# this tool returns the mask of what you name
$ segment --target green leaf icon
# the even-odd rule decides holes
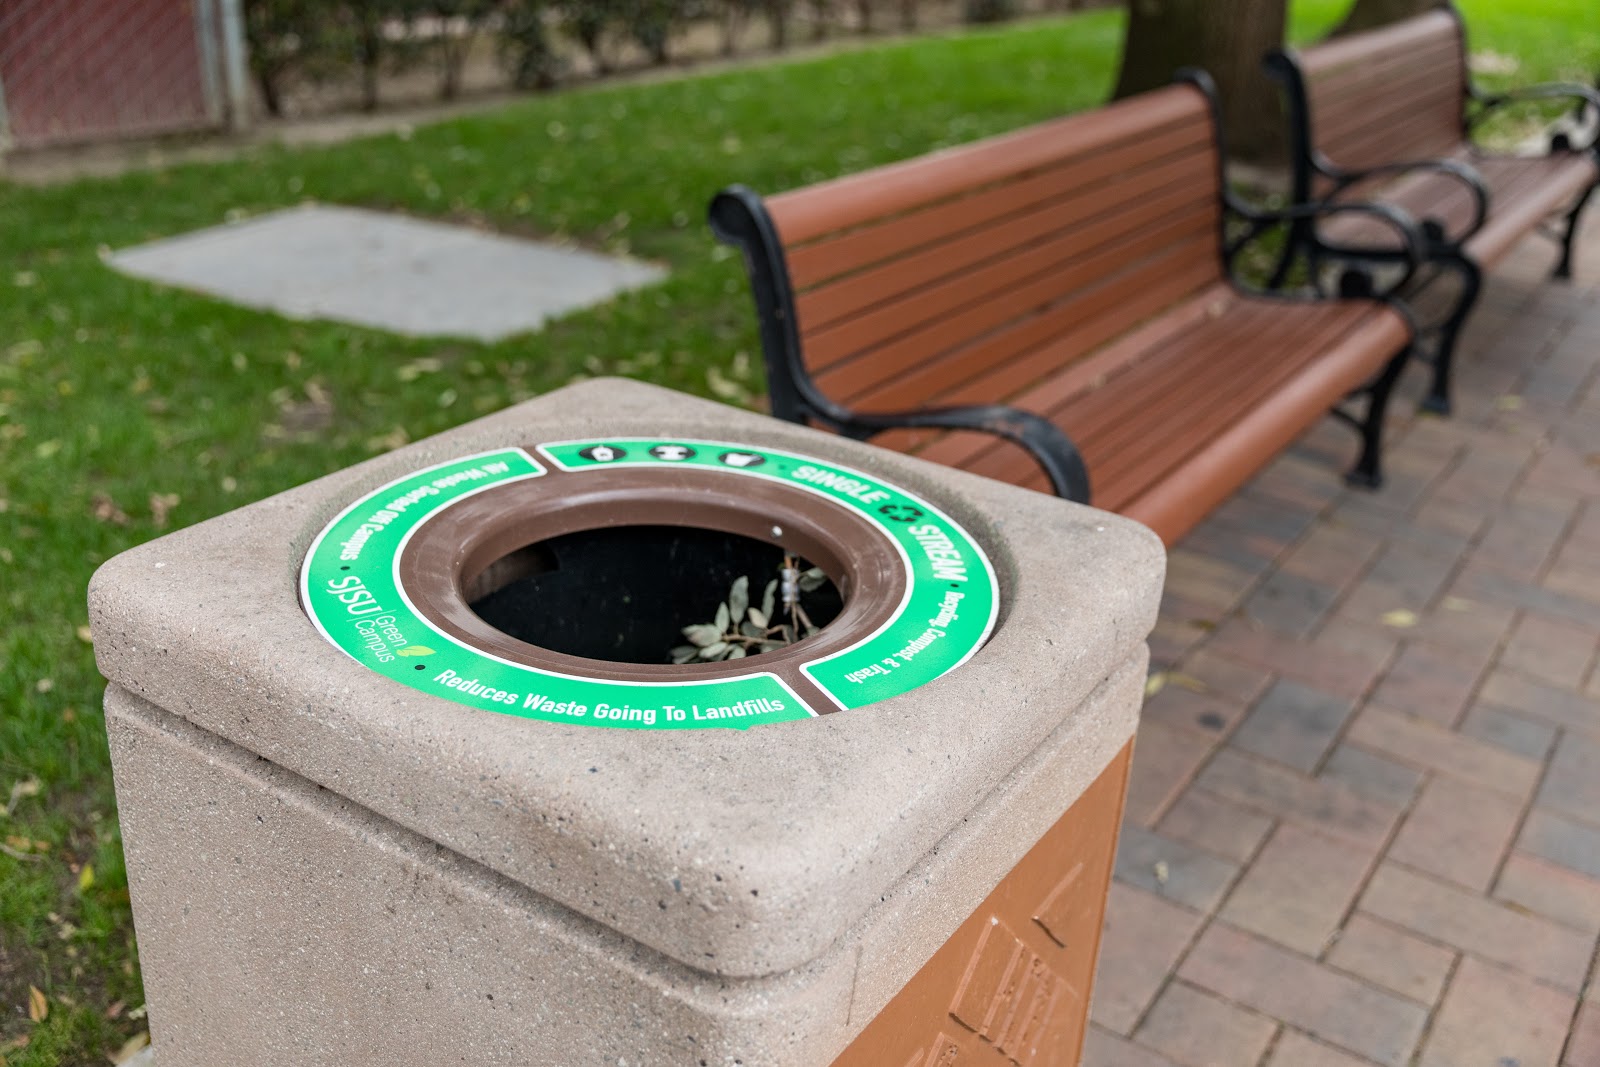
[[[434,653],[434,649],[421,645],[414,644],[403,648],[396,650],[396,654],[403,657],[414,657],[430,655]]]

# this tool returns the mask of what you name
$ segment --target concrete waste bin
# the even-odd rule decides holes
[[[121,554],[95,575],[90,596],[157,1065],[162,1067],[534,1066],[913,1067],[1077,1063],[1164,559],[1153,534],[1111,515],[654,387],[612,379],[572,386]],[[822,568],[814,637],[739,658],[668,662],[681,627],[712,618],[732,576],[748,575],[751,605],[786,557]]]

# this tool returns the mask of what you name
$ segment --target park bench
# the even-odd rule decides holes
[[[772,412],[967,470],[1086,502],[1092,503],[1139,519],[1172,543],[1330,408],[1359,430],[1363,447],[1350,479],[1377,486],[1385,405],[1413,339],[1409,318],[1358,272],[1341,276],[1344,299],[1247,293],[1233,282],[1232,261],[1264,228],[1327,213],[1369,215],[1392,227],[1394,253],[1415,252],[1420,235],[1397,211],[1363,205],[1301,206],[1264,214],[1237,202],[1225,188],[1213,91],[1205,75],[1191,71],[1173,86],[1081,114],[763,199],[742,185],[725,188],[710,205],[712,230],[743,251],[757,306]],[[1359,419],[1338,406],[1366,396]]]
[[[1570,278],[1573,240],[1582,211],[1600,181],[1600,159],[1593,134],[1576,143],[1569,131],[1551,134],[1547,151],[1537,155],[1488,154],[1471,143],[1476,126],[1504,106],[1521,101],[1569,98],[1600,109],[1600,93],[1580,85],[1543,85],[1492,95],[1473,86],[1468,67],[1465,29],[1458,12],[1446,4],[1436,10],[1378,29],[1337,38],[1302,51],[1282,49],[1266,57],[1267,72],[1285,88],[1293,171],[1293,200],[1302,202],[1347,196],[1397,207],[1419,220],[1428,244],[1429,269],[1417,274],[1408,300],[1442,274],[1455,274],[1460,288],[1443,319],[1423,332],[1435,334],[1433,383],[1423,407],[1448,414],[1451,364],[1459,333],[1479,294],[1483,275],[1530,232],[1542,232],[1560,244],[1555,277]],[[1313,262],[1374,253],[1375,230],[1351,214],[1295,225],[1290,246]]]

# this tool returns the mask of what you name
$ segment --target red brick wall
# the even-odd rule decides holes
[[[210,125],[197,27],[196,4],[210,0],[7,0],[0,4],[0,81],[11,138],[19,147],[166,132]]]

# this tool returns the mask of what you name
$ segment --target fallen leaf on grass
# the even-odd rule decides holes
[[[13,814],[21,800],[39,795],[42,788],[41,782],[35,776],[17,782],[12,786],[7,803],[0,811],[0,816],[8,817]]]
[[[91,628],[85,624],[77,627],[75,632],[79,640],[86,644],[93,644],[93,640]]]
[[[714,395],[725,401],[743,404],[748,402],[752,396],[751,391],[741,383],[728,378],[717,366],[708,367],[706,374],[708,386]]]
[[[1488,50],[1480,50],[1472,53],[1469,59],[1469,68],[1473,74],[1510,75],[1517,73],[1521,64],[1517,57]]]
[[[95,879],[94,869],[92,864],[85,864],[79,874],[78,883],[79,893],[87,892],[94,885]]]
[[[7,1067],[8,1062],[7,1053],[21,1050],[27,1047],[31,1040],[31,1035],[23,1034],[0,1044],[0,1067]]]
[[[396,375],[401,382],[411,382],[426,374],[438,372],[442,366],[440,359],[429,357],[423,357],[411,361],[398,368]]]
[[[180,495],[170,493],[164,494],[154,493],[149,495],[148,501],[152,515],[153,524],[159,529],[166,526],[171,512],[181,501]]]
[[[30,985],[28,1005],[29,1017],[34,1023],[41,1023],[49,1016],[49,1003],[44,993],[34,986]]]
[[[406,430],[402,427],[396,427],[387,434],[370,437],[366,440],[365,445],[368,451],[376,453],[397,449],[408,443],[410,439]]]
[[[3,843],[0,843],[0,852],[17,860],[31,862],[38,862],[41,857],[30,854],[32,843],[30,839],[24,837],[8,836]]]
[[[109,1061],[116,1066],[127,1062],[149,1045],[149,1036],[147,1032],[141,1032],[130,1039],[115,1052],[107,1054]]]
[[[1403,609],[1398,609],[1383,613],[1381,620],[1384,625],[1397,628],[1409,628],[1417,626],[1420,619],[1415,612]]]
[[[110,496],[104,493],[96,493],[93,499],[92,510],[94,518],[101,522],[106,522],[125,527],[129,522],[129,517],[115,502]]]

